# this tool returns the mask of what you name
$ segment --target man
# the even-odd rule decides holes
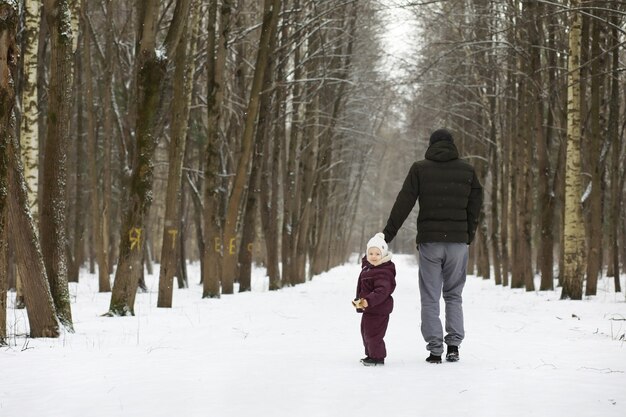
[[[385,240],[391,242],[419,199],[416,242],[419,253],[419,284],[421,300],[421,331],[430,354],[426,361],[433,363],[441,363],[444,340],[447,346],[446,360],[452,362],[459,361],[459,347],[464,337],[464,329],[462,305],[462,292],[466,279],[466,270],[468,258],[468,245],[473,241],[482,204],[482,187],[471,165],[460,159],[451,133],[443,128],[432,133],[424,160],[413,163],[397,197],[384,230]],[[445,303],[445,325],[446,335],[444,339],[439,306],[442,290]]]

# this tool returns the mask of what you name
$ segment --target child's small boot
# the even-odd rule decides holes
[[[367,357],[362,359],[361,358],[361,363],[365,366],[383,366],[384,364],[384,359],[378,359]]]

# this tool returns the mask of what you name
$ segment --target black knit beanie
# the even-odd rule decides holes
[[[442,141],[447,141],[454,144],[454,140],[451,133],[448,130],[444,129],[438,129],[431,134],[429,141],[429,145],[431,145],[437,142]]]

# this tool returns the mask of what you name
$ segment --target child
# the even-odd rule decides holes
[[[393,309],[393,299],[391,295],[396,287],[395,276],[395,266],[391,259],[391,255],[382,233],[377,233],[367,244],[367,252],[362,261],[362,270],[359,276],[357,285],[356,298],[352,303],[358,311],[363,313],[361,321],[361,332],[365,349],[366,358],[361,359],[361,363],[366,366],[384,365],[386,354],[384,339],[389,320],[389,316]]]

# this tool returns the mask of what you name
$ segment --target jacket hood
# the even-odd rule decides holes
[[[454,143],[446,141],[440,141],[434,143],[430,145],[426,152],[425,157],[426,159],[438,162],[445,162],[457,159],[459,158],[458,151]]]

